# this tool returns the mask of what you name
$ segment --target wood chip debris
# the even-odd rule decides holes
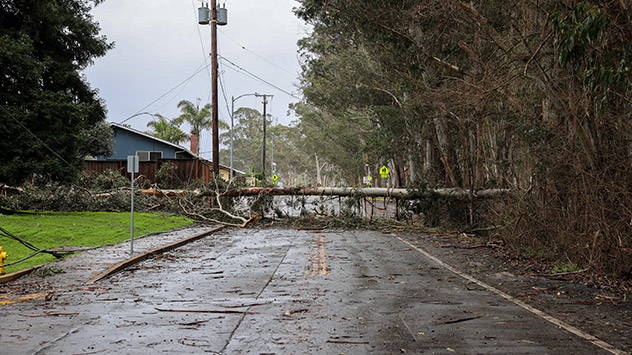
[[[286,310],[283,315],[283,316],[287,317],[291,317],[293,313],[302,313],[310,311],[307,309],[297,309],[295,310]]]

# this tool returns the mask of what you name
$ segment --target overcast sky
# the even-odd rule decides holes
[[[197,24],[197,9],[202,2],[194,0],[107,0],[91,12],[101,27],[101,33],[115,43],[115,47],[84,72],[93,88],[97,88],[108,109],[108,121],[120,122],[139,112],[159,113],[168,118],[173,118],[181,114],[176,105],[182,98],[195,103],[199,97],[202,105],[210,101],[210,71],[202,68],[210,64],[210,26]],[[299,4],[292,0],[222,0],[219,4],[228,8],[228,26],[218,26],[218,52],[225,60],[220,59],[219,68],[226,94],[226,102],[220,90],[219,101],[219,118],[230,123],[231,96],[254,93],[275,95],[268,105],[268,111],[279,123],[287,125],[295,117],[287,115],[288,104],[299,100],[282,91],[301,97],[297,87],[300,70],[296,42],[308,34],[308,27],[292,13],[292,8]],[[244,106],[262,110],[262,99],[247,95],[235,102],[235,109]],[[146,124],[153,118],[149,115],[143,114],[124,122],[139,130],[147,130]],[[204,132],[201,138],[201,156],[211,159],[211,143],[210,132]],[[278,87],[274,88],[255,79],[226,60]],[[183,127],[188,134],[189,127]],[[200,72],[188,80],[195,72]]]

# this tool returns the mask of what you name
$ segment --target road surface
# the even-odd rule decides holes
[[[395,235],[372,231],[303,231],[270,228],[266,229],[225,230],[143,262],[92,285],[75,285],[41,297],[0,306],[2,313],[1,354],[191,353],[254,354],[393,354],[400,353],[455,354],[596,354],[608,352],[588,341],[567,331],[444,267]]]

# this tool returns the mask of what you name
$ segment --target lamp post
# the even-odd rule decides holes
[[[235,96],[231,97],[232,102],[231,103],[231,121],[230,142],[230,178],[232,181],[234,175],[233,170],[233,141],[234,119],[234,103],[240,98],[247,96],[257,96],[258,94],[256,92],[252,94],[243,94],[235,98]]]

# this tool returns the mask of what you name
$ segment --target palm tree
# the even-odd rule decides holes
[[[189,136],[179,128],[179,124],[176,119],[171,122],[163,116],[159,114],[155,114],[158,120],[154,120],[147,123],[147,127],[153,128],[149,133],[158,138],[177,144],[179,144],[188,140]]]
[[[197,139],[199,136],[201,131],[203,130],[212,128],[212,106],[209,102],[200,109],[200,99],[198,98],[195,105],[191,102],[187,100],[183,100],[178,103],[178,107],[182,113],[177,119],[178,123],[187,122],[191,127],[191,139]],[[219,120],[218,123],[219,128],[228,130],[229,126],[226,122]],[[199,145],[197,147],[195,154],[199,155]]]

